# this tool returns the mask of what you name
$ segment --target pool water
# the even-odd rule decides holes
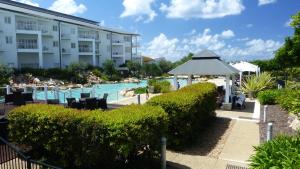
[[[65,103],[66,102],[66,98],[71,97],[78,99],[80,98],[80,93],[94,93],[92,92],[94,89],[95,96],[93,97],[99,97],[99,98],[103,97],[103,93],[108,93],[108,102],[116,102],[121,100],[125,98],[124,96],[120,95],[120,91],[127,89],[142,87],[146,87],[147,85],[147,80],[143,80],[139,83],[125,83],[105,84],[98,84],[94,85],[91,87],[78,88],[69,90],[60,90],[59,93],[59,99],[61,103]],[[39,100],[45,100],[45,92],[43,91],[37,91],[35,96],[33,97]],[[48,95],[48,99],[54,99],[55,97],[55,92],[53,91],[48,91],[47,94]],[[181,79],[177,80],[179,81],[181,87],[186,86],[187,82],[187,80]],[[173,86],[173,79],[165,79],[168,80]]]

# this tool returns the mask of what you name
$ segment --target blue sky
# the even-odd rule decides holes
[[[15,0],[30,4],[98,21],[105,26],[119,28],[141,34],[140,42],[142,54],[153,57],[164,57],[173,61],[178,59],[189,52],[197,52],[203,49],[210,49],[221,55],[224,60],[248,60],[273,58],[275,50],[281,46],[285,37],[293,35],[293,29],[287,26],[290,16],[300,11],[300,0],[113,0],[109,1],[105,0]]]

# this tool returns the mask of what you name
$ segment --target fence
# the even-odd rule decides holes
[[[3,169],[62,169],[58,167],[57,167],[41,162],[31,159],[30,157],[23,154],[18,148],[7,142],[7,141],[0,137],[0,168]]]

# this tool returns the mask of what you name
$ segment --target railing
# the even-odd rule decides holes
[[[36,39],[17,39],[17,45],[18,49],[36,49],[38,48],[37,41]]]
[[[24,155],[18,148],[11,144],[7,142],[7,141],[0,137],[0,155],[1,153],[0,160],[0,168],[3,169],[62,169],[58,167],[57,167],[41,162],[34,160],[31,159],[31,157]]]
[[[93,52],[93,49],[89,47],[80,47],[79,45],[79,52]]]
[[[123,43],[123,41],[119,40],[113,40],[112,43]]]
[[[17,21],[17,30],[38,30],[37,27],[38,29],[36,22],[32,21]]]

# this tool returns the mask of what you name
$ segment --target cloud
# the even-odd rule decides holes
[[[181,0],[171,0],[170,4],[168,5],[162,3],[160,9],[162,12],[166,13],[166,17],[171,18],[189,19],[192,18],[200,18],[204,19],[221,18],[230,15],[237,15],[241,13],[245,8],[242,3],[242,0],[217,0],[219,1],[213,0],[195,0],[191,1]]]
[[[153,21],[157,14],[151,7],[155,0],[124,0],[123,3],[123,5],[125,9],[121,15],[120,16],[121,18],[128,17],[133,16],[131,17],[136,17],[135,21],[138,22],[144,20],[146,20],[143,22],[149,22]],[[144,18],[146,16],[149,18]]]
[[[73,15],[80,14],[84,13],[87,9],[85,5],[83,4],[77,4],[75,0],[55,0],[51,6],[48,8],[51,10],[67,14]]]
[[[39,7],[39,4],[31,0],[12,0],[14,1],[22,3],[33,6]]]
[[[160,57],[164,57],[170,60],[174,61],[179,59],[190,52],[195,53],[200,51],[204,49],[208,49],[213,51],[220,55],[223,59],[232,61],[241,60],[266,59],[270,58],[275,54],[273,54],[278,48],[282,46],[281,42],[270,39],[266,40],[258,38],[253,39],[247,38],[249,37],[232,39],[235,37],[234,31],[230,30],[225,30],[220,33],[212,33],[211,29],[207,28],[201,32],[197,34],[191,35],[185,35],[185,38],[181,39],[175,38],[168,38],[165,34],[161,33],[146,44],[142,46],[143,54],[156,58]]]
[[[263,5],[272,4],[270,3],[274,3],[278,0],[258,0],[258,4],[259,6]]]
[[[253,24],[247,24],[246,27],[248,28],[252,28],[253,26]]]

